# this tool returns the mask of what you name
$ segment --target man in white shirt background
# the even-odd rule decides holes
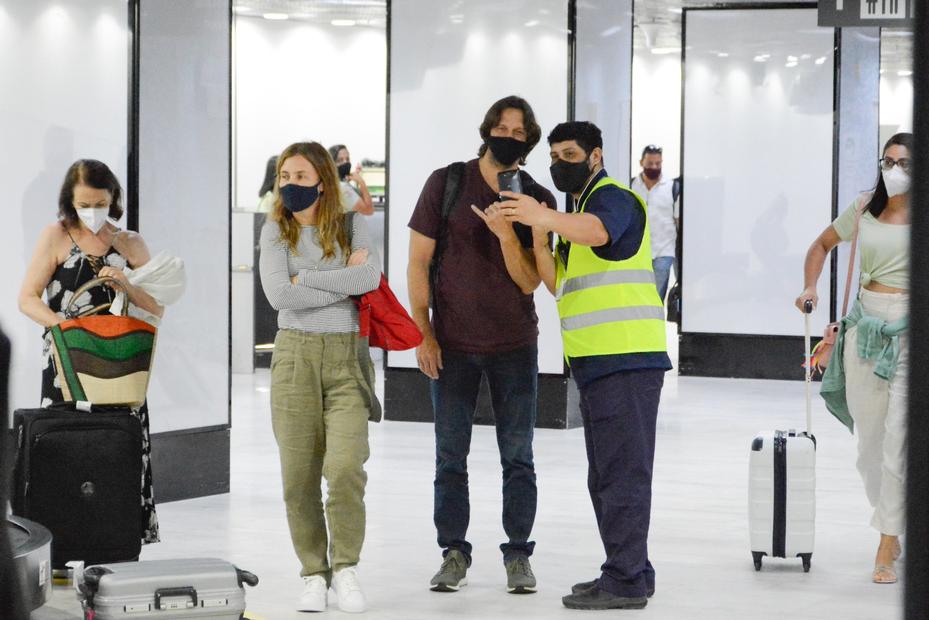
[[[667,291],[671,269],[675,266],[675,254],[678,222],[677,201],[679,190],[679,185],[676,179],[666,178],[662,173],[662,148],[651,144],[644,148],[640,162],[643,171],[631,180],[630,188],[646,202],[648,210],[648,218],[651,238],[653,266],[659,295],[664,301]]]

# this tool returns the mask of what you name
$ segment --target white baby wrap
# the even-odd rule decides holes
[[[183,261],[179,258],[162,251],[153,257],[144,265],[134,270],[127,267],[123,270],[132,285],[141,288],[161,305],[166,306],[174,303],[183,295],[186,285],[186,279]],[[142,320],[156,326],[161,322],[158,317],[130,303],[129,310],[129,315]],[[119,291],[111,305],[110,312],[114,314],[120,314],[126,296]]]

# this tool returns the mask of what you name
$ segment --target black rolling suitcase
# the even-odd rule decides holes
[[[134,560],[139,556],[141,545],[141,519],[142,433],[140,421],[126,408],[88,412],[60,409],[15,410],[13,431],[17,448],[12,505],[14,514],[36,521],[49,529],[53,534],[52,553],[53,568],[64,568],[67,562],[79,560],[89,564]]]

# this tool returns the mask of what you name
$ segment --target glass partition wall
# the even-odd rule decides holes
[[[880,107],[880,147],[896,132],[913,132],[913,31],[905,29],[883,28],[881,32]]]
[[[123,186],[127,186],[129,51],[128,9],[126,0],[77,0],[70,2],[16,0],[0,3],[0,142],[0,184],[5,192],[4,221],[0,229],[0,285],[6,293],[0,300],[0,324],[12,340],[11,408],[38,406],[42,358],[42,328],[18,311],[16,296],[42,228],[56,221],[59,189],[68,167],[78,158],[93,158],[106,162]],[[126,227],[125,215],[119,225]]]
[[[273,201],[265,185],[269,160],[295,141],[317,141],[325,146],[346,145],[353,169],[361,167],[359,173],[372,198],[374,213],[366,216],[379,253],[383,257],[385,194],[387,44],[387,0],[238,0],[233,3],[234,37],[234,113],[232,281],[233,310],[232,357],[233,372],[250,374],[255,366],[268,367],[276,328],[276,313],[268,304],[261,289],[257,266],[257,244],[260,228]]]

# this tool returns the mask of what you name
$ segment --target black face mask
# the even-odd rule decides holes
[[[317,200],[319,196],[319,182],[317,185],[308,187],[294,184],[289,184],[279,188],[279,192],[284,208],[293,213],[297,213],[305,210],[312,206]]]
[[[582,191],[591,174],[591,170],[587,160],[580,162],[572,163],[560,159],[550,166],[550,170],[553,182],[556,188],[562,192],[574,194]]]
[[[345,162],[338,165],[338,171],[339,179],[343,180],[350,174],[351,170],[351,162]]]
[[[511,166],[525,154],[526,148],[526,143],[517,139],[508,137],[489,136],[486,142],[495,160],[503,166],[507,167]]]

